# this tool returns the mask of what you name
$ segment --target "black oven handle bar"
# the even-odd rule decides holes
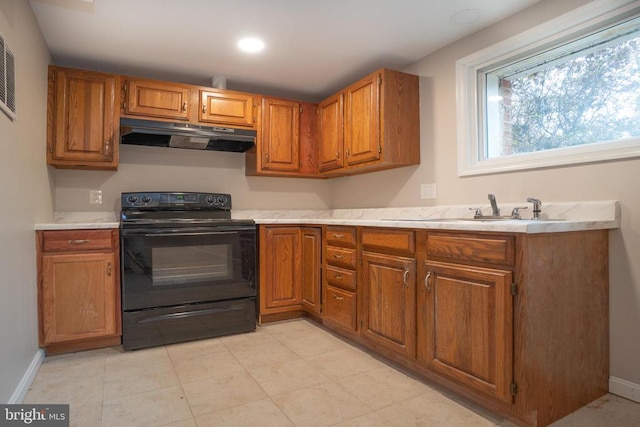
[[[223,307],[200,310],[185,311],[174,313],[160,315],[147,318],[138,322],[139,323],[145,323],[158,321],[163,320],[182,318],[200,316],[223,312],[237,311],[243,309],[243,305],[232,305]]]
[[[191,231],[185,228],[175,229],[143,228],[121,229],[121,234],[130,236],[133,235],[148,237],[183,237],[204,236],[208,235],[215,236],[235,234],[239,232],[248,231],[256,232],[255,226],[247,226],[245,227],[238,227],[222,229],[218,231],[212,231],[212,229],[200,229]]]

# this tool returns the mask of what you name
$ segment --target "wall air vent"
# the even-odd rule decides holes
[[[13,121],[16,117],[15,78],[15,58],[13,53],[8,47],[4,38],[0,34],[0,107]]]

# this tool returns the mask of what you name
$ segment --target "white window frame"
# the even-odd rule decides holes
[[[640,5],[637,1],[625,0],[596,0],[582,7],[480,51],[456,61],[456,83],[458,170],[458,176],[467,176],[523,170],[636,157],[640,157],[640,138],[608,142],[602,142],[485,159],[481,158],[482,151],[480,146],[483,142],[484,110],[479,92],[482,85],[479,78],[481,71],[522,58],[532,55],[549,47],[581,37],[603,26],[640,13]]]

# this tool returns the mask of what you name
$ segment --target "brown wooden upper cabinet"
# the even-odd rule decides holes
[[[260,143],[262,150],[262,169],[278,171],[298,171],[300,167],[300,116],[302,108],[300,102],[269,98],[264,98],[262,103],[263,113],[261,139]]]
[[[116,170],[118,163],[118,139],[119,131],[116,98],[117,75],[49,66],[48,95],[47,163],[59,168],[92,169]]]
[[[233,126],[246,127],[252,128],[255,127],[254,102],[254,98],[251,94],[226,91],[217,91],[213,90],[200,90],[200,99],[198,120],[202,122]]]
[[[319,158],[319,171],[324,172],[344,168],[344,150],[343,127],[344,107],[343,103],[344,93],[338,93],[321,102],[318,107]]]
[[[419,109],[419,84],[417,76],[385,69],[381,69],[367,76],[343,90],[339,95],[343,96],[344,110],[341,123],[337,115],[341,104],[335,95],[321,102],[319,151],[320,157],[319,173],[329,175],[347,175],[419,164],[420,160]],[[343,122],[343,129],[339,128]]]
[[[317,105],[315,104],[270,97],[262,97],[261,110],[256,148],[246,153],[246,175],[306,177],[317,177],[316,120]]]
[[[155,118],[165,118],[175,120],[189,120],[189,101],[190,91],[188,87],[184,85],[152,80],[127,78],[124,83],[124,92],[123,113],[128,115],[145,116]]]

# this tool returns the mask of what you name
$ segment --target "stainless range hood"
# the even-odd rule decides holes
[[[120,122],[121,144],[154,146],[219,151],[244,152],[254,147],[257,132],[253,130],[203,126],[181,123],[162,122],[127,118],[122,118]]]

